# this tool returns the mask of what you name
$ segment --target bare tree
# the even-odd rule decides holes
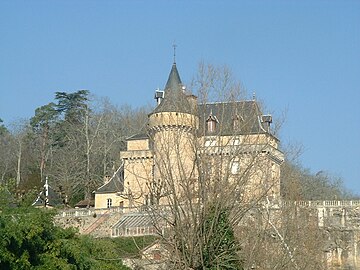
[[[238,101],[243,94],[239,83],[234,82],[228,69],[201,65],[199,75],[193,82],[193,88],[198,88],[199,101],[195,96],[185,92],[176,68],[174,64],[165,88],[165,93],[162,101],[149,116],[148,130],[149,150],[141,153],[147,157],[138,162],[127,158],[136,147],[128,147],[129,152],[121,154],[125,160],[125,184],[129,185],[130,192],[135,204],[147,203],[163,241],[172,255],[168,262],[171,269],[242,269],[245,259],[240,240],[242,235],[236,235],[235,230],[251,210],[261,208],[262,201],[269,201],[274,205],[280,198],[280,164],[283,158],[281,152],[277,149],[278,140],[270,130],[271,116],[262,114],[260,107],[255,100]],[[211,102],[215,98],[221,102]]]
[[[272,116],[264,115],[256,99],[240,100],[244,95],[240,83],[234,82],[228,69],[201,64],[199,75],[193,80],[192,89],[197,92],[198,100],[192,95],[185,92],[174,64],[164,91],[165,93],[161,102],[149,116],[148,133],[148,150],[141,150],[144,157],[141,161],[131,161],[132,150],[140,150],[135,147],[121,155],[125,161],[125,184],[131,189],[132,205],[147,204],[164,246],[168,249],[167,267],[174,269],[321,269],[324,264],[324,256],[318,240],[322,233],[317,227],[316,216],[310,211],[301,211],[292,205],[284,204],[280,194],[280,168],[284,158],[278,147],[279,141],[275,136],[276,131],[271,128]]]
[[[1,172],[0,184],[6,184],[6,180],[12,177],[12,164],[14,163],[14,159],[15,157],[14,152],[12,148],[13,142],[13,138],[11,134],[5,127],[6,126],[1,125],[0,130],[0,174]]]
[[[22,163],[24,158],[24,153],[27,147],[26,142],[26,138],[28,134],[28,130],[29,126],[27,121],[23,119],[13,123],[12,126],[12,131],[14,140],[13,141],[15,145],[16,161],[16,169],[15,167],[16,175],[16,184],[17,188],[19,186],[21,181],[22,181],[22,171],[23,167],[24,167]]]
[[[49,156],[53,142],[52,133],[54,133],[55,126],[58,119],[59,113],[56,111],[54,103],[50,103],[40,107],[35,110],[35,114],[30,120],[30,124],[33,130],[35,139],[35,150],[37,150],[39,157],[39,166],[40,176],[41,182],[44,182],[44,176]]]

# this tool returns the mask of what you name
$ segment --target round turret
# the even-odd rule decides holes
[[[161,128],[175,127],[189,129],[196,129],[198,125],[198,118],[196,114],[196,108],[197,107],[193,106],[194,100],[193,102],[194,96],[192,95],[186,95],[178,72],[174,62],[169,77],[164,90],[164,95],[160,103],[149,116],[149,127],[150,131],[155,131]]]

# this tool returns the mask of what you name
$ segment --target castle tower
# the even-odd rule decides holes
[[[199,120],[196,112],[195,99],[193,95],[187,95],[181,81],[175,62],[173,63],[161,100],[158,105],[149,116],[149,132],[151,140],[153,144],[154,161],[153,168],[153,181],[157,188],[162,188],[161,192],[158,189],[155,193],[166,195],[175,195],[180,196],[187,191],[181,190],[181,183],[195,178],[194,165],[195,155],[196,133]]]

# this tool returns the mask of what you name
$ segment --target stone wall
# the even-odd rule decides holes
[[[283,202],[284,205],[293,204],[300,208],[310,208],[317,216],[318,226],[324,230],[324,234],[327,239],[327,246],[318,248],[323,249],[328,263],[328,269],[333,270],[351,270],[360,269],[360,201],[300,201],[296,202]],[[55,219],[55,223],[65,228],[70,227],[78,228],[80,234],[89,234],[95,237],[111,237],[111,228],[121,217],[125,213],[132,213],[140,210],[137,208],[124,208],[116,207],[108,209],[68,209],[59,212]]]
[[[328,241],[327,245],[324,249],[325,255],[327,258],[329,269],[336,270],[345,269],[349,270],[356,269],[360,269],[360,201],[332,201],[307,201],[291,202],[302,208],[310,208],[317,211],[318,226],[323,229]]]

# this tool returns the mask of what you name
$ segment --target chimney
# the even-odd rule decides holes
[[[267,132],[270,132],[270,126],[272,122],[272,116],[270,115],[262,115],[261,118],[261,122],[262,122],[264,127]]]
[[[190,94],[186,96],[191,108],[191,112],[195,114],[197,109],[197,96],[193,95],[194,94]]]
[[[155,92],[155,95],[154,99],[156,99],[157,103],[157,105],[159,105],[164,97],[164,91],[162,91],[158,88]]]
[[[111,177],[112,176],[106,175],[104,177],[104,184],[108,183],[110,181]]]

